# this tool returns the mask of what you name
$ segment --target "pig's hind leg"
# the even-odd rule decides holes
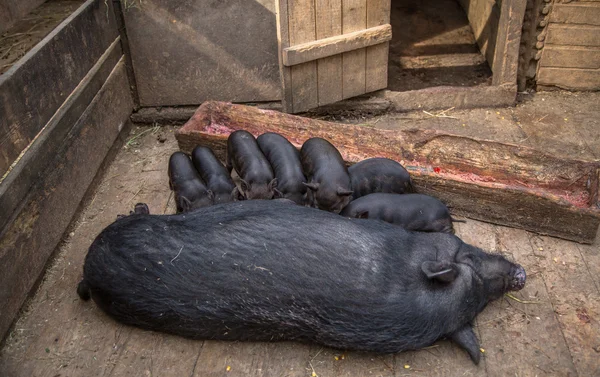
[[[480,350],[480,346],[477,338],[472,328],[468,323],[465,326],[450,335],[450,339],[467,351],[473,362],[477,365],[479,364],[481,356]]]

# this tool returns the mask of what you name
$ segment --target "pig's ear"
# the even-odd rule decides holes
[[[277,178],[275,178],[269,183],[268,187],[270,191],[274,190],[277,186],[278,182]]]
[[[361,211],[356,214],[355,218],[364,219],[368,219],[369,211],[367,210],[363,211]]]
[[[429,279],[434,279],[440,282],[447,283],[454,281],[457,275],[457,271],[455,266],[452,263],[435,261],[426,261],[422,263],[421,268],[422,270]]]
[[[337,194],[340,196],[349,196],[353,194],[353,191],[351,190],[347,190],[339,188],[338,187]]]
[[[319,183],[315,183],[315,182],[310,183],[302,182],[305,186],[314,191],[317,191],[319,187]]]
[[[276,199],[283,198],[284,196],[284,194],[276,188],[274,188],[274,198]]]

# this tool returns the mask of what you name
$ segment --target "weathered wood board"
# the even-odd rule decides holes
[[[297,113],[387,87],[387,58],[389,42],[391,38],[390,11],[390,0],[309,0],[276,0],[277,9],[280,74],[282,78],[283,92],[282,104],[284,111]]]
[[[89,0],[47,36],[8,71],[0,77],[0,176],[4,175],[14,161],[35,137],[106,50],[118,36],[114,20],[104,1],[100,0]]]
[[[112,71],[122,55],[119,38],[117,38],[100,58],[65,102],[52,117],[26,151],[13,165],[10,171],[0,183],[0,214],[0,229],[4,228],[13,214],[21,205],[23,199],[27,194],[29,190],[53,161],[53,158],[56,154],[56,147],[61,144],[68,134],[74,124],[98,92]]]
[[[196,105],[210,99],[244,102],[281,100],[281,91],[278,62],[275,5],[274,0],[231,0],[225,1],[197,0],[170,1],[166,0],[121,1],[141,106],[169,106]]]
[[[120,131],[127,121],[133,106],[124,67],[122,60],[114,69],[106,82],[60,144],[55,145],[53,158],[51,162],[53,168],[40,175],[26,197],[22,201],[19,210],[0,234],[0,338],[3,337],[30,291],[40,275],[49,257],[61,239],[87,189]]]
[[[394,131],[380,130],[363,126],[345,125],[288,115],[244,106],[218,102],[206,102],[176,135],[181,150],[189,152],[198,144],[207,145],[223,158],[226,138],[232,130],[245,129],[257,136],[268,131],[280,133],[298,147],[309,137],[325,137],[338,148],[347,162],[351,164],[370,157],[387,157],[400,162],[410,171],[418,191],[438,197],[457,211],[469,217],[586,243],[593,243],[600,221],[600,210],[597,206],[598,200],[600,163],[556,158],[531,148],[451,135],[432,130]]]

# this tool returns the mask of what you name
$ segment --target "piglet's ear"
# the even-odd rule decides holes
[[[240,182],[241,191],[245,194],[246,194],[246,192],[250,190],[250,186],[245,180],[241,179]]]
[[[274,198],[276,199],[283,198],[284,196],[284,194],[276,188],[274,188]]]
[[[361,219],[368,219],[369,213],[368,209],[357,213],[355,217]]]
[[[179,198],[179,205],[181,209],[182,212],[186,212],[190,211],[192,207],[192,203],[191,202],[188,198],[182,196],[180,197]]]
[[[268,185],[269,190],[273,190],[277,187],[278,183],[278,182],[277,178],[274,178]]]
[[[353,191],[351,190],[347,190],[339,188],[338,187],[337,193],[338,195],[343,196],[349,196],[353,194]]]
[[[457,270],[453,263],[436,261],[426,261],[422,263],[421,268],[422,270],[429,279],[434,279],[440,282],[445,283],[449,283],[455,280],[458,274]]]
[[[318,190],[319,187],[319,183],[315,183],[315,182],[310,183],[302,182],[305,186],[314,191]]]

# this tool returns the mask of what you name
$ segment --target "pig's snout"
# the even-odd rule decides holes
[[[512,269],[511,274],[512,278],[510,284],[510,290],[515,291],[521,290],[525,285],[526,281],[526,273],[523,267],[519,265],[518,265]]]

